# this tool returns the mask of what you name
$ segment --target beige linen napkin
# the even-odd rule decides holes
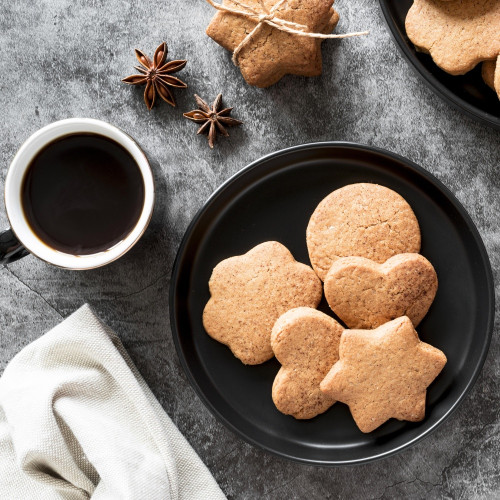
[[[80,500],[88,498],[126,500],[219,500],[225,497],[206,467],[160,406],[128,356],[118,337],[95,316],[87,304],[49,332],[25,348],[10,362],[0,380],[0,498],[9,500],[54,499]]]

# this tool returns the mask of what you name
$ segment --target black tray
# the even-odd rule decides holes
[[[456,108],[487,125],[500,129],[500,101],[496,93],[485,84],[481,75],[481,63],[473,71],[461,76],[454,76],[445,72],[435,65],[431,56],[417,51],[412,43],[407,37],[405,27],[405,18],[414,0],[379,0],[384,15],[391,32],[398,46],[410,64],[431,88],[441,97]]]
[[[170,293],[170,311],[173,339],[182,365],[191,383],[202,400],[217,418],[247,441],[278,455],[299,461],[322,465],[332,465],[363,462],[390,455],[424,437],[444,421],[463,399],[479,374],[487,353],[493,326],[494,298],[492,274],[487,254],[477,230],[464,209],[449,190],[430,174],[408,160],[383,150],[349,143],[319,143],[295,147],[266,156],[240,171],[216,191],[196,216],[186,232],[174,264]],[[352,420],[347,406],[337,403],[325,413],[309,421],[298,421],[277,411],[271,399],[271,385],[280,365],[275,359],[258,366],[246,366],[233,356],[229,349],[208,336],[202,327],[202,311],[209,298],[208,281],[215,265],[224,258],[245,253],[256,244],[269,240],[277,240],[289,248],[297,260],[308,263],[305,233],[309,217],[322,198],[335,189],[354,182],[375,182],[389,187],[400,193],[412,206],[420,223],[422,234],[422,252],[435,266],[439,279],[439,289],[434,304],[418,329],[421,339],[443,350],[448,358],[447,366],[428,391],[427,415],[421,423],[410,423],[391,420],[370,434],[361,433]],[[320,306],[324,312],[330,312],[324,303]]]

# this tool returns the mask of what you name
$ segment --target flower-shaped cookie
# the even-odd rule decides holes
[[[322,294],[321,282],[310,267],[295,260],[289,250],[280,243],[271,241],[258,245],[244,255],[232,257],[224,260],[215,267],[209,282],[211,297],[203,311],[203,324],[208,334],[216,340],[228,346],[236,357],[246,364],[259,364],[273,357],[270,338],[273,325],[282,314],[295,307],[306,306],[315,308],[319,304]]]
[[[402,316],[408,316],[416,328],[427,312],[435,297],[438,283],[436,273],[431,263],[420,254],[408,253],[394,256],[382,264],[360,257],[347,257],[336,260],[325,278],[325,296],[333,312],[350,328],[375,328],[389,321]]]
[[[285,414],[291,415],[298,419],[310,419],[321,413],[325,412],[336,400],[320,391],[320,383],[338,359],[338,349],[343,327],[335,320],[322,312],[306,307],[300,307],[287,312],[278,319],[273,328],[271,338],[271,343],[275,356],[282,365],[274,381],[272,391],[272,398],[278,410]]]
[[[292,74],[306,76],[319,76],[322,70],[321,47],[322,40],[284,32],[265,24],[260,27],[258,31],[240,52],[238,56],[238,64],[244,78],[249,84],[260,87],[267,87],[277,82],[286,74]],[[286,21],[291,21],[308,27],[310,32],[329,34],[337,24],[339,17],[332,7],[333,0],[289,0],[276,10],[276,16]],[[215,14],[206,31],[208,35],[221,46],[232,52],[236,49],[246,36],[256,27],[257,23],[240,15],[220,11]],[[270,11],[279,0],[244,0],[244,4],[263,14]],[[223,5],[240,10],[242,8],[229,0],[224,0]]]
[[[500,52],[500,0],[463,0],[457,1],[415,0],[406,17],[406,27],[407,35],[417,48],[430,54],[437,65],[449,73],[455,75],[463,74],[471,70],[481,61],[496,59]]]
[[[345,330],[341,338],[339,350],[339,360],[332,368],[320,385],[321,390],[332,398],[347,404],[356,423],[362,432],[371,432],[391,418],[410,421],[420,421],[425,417],[426,395],[427,388],[442,370],[447,360],[442,351],[420,341],[409,318],[401,317],[385,324],[374,330]]]

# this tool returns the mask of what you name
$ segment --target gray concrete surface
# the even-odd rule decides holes
[[[412,159],[439,177],[465,205],[483,236],[494,269],[497,295],[500,287],[500,134],[467,118],[444,103],[415,76],[389,36],[376,0],[337,0],[341,18],[338,31],[370,29],[370,37],[324,43],[324,76],[313,79],[287,77],[267,91],[248,87],[230,60],[230,55],[203,34],[213,12],[203,0],[166,1],[92,0],[1,0],[0,25],[0,133],[0,190],[11,159],[24,140],[40,127],[58,119],[86,116],[106,120],[129,132],[146,149],[152,161],[158,184],[158,200],[153,220],[145,236],[127,256],[103,269],[81,273],[60,270],[30,257],[0,269],[0,372],[18,351],[86,302],[120,335],[131,356],[167,412],[207,464],[229,499],[413,498],[498,498],[500,494],[499,376],[500,372],[499,306],[493,343],[481,377],[461,408],[431,437],[394,457],[368,465],[336,469],[315,468],[289,463],[249,446],[217,422],[198,399],[181,370],[170,336],[167,300],[171,268],[178,244],[191,218],[215,188],[249,162],[278,149],[306,142],[329,140],[347,140],[384,147]],[[172,58],[186,58],[190,63],[180,75],[190,89],[176,92],[178,107],[173,109],[162,103],[149,114],[142,100],[142,90],[120,84],[120,79],[132,73],[135,46],[149,53],[165,38]],[[227,104],[235,106],[234,116],[247,122],[210,151],[204,137],[195,136],[196,125],[182,118],[182,112],[193,108],[193,92],[210,100],[223,91]],[[0,212],[0,227],[8,225],[3,208]]]

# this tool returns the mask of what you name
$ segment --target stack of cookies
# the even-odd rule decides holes
[[[462,75],[473,69],[477,64],[482,62],[482,76],[487,85],[496,91],[500,99],[500,1],[496,0],[415,0],[406,17],[406,30],[409,38],[419,50],[430,54],[437,65],[445,71],[453,75]]]
[[[231,348],[234,355],[247,365],[260,364],[275,356],[282,365],[272,386],[272,398],[278,410],[299,419],[310,419],[325,411],[337,401],[347,404],[361,432],[371,432],[390,418],[419,422],[425,415],[426,390],[445,365],[446,357],[440,350],[420,341],[415,329],[433,302],[437,289],[437,277],[432,264],[419,253],[421,240],[419,224],[409,204],[396,192],[375,184],[362,183],[349,185],[336,190],[322,200],[310,218],[306,238],[312,268],[295,260],[289,250],[278,242],[263,242],[243,255],[227,258],[215,267],[209,282],[211,297],[204,310],[203,323],[208,335]],[[317,310],[323,294],[336,318]]]
[[[237,63],[246,82],[251,85],[263,88],[271,86],[287,74],[311,77],[321,75],[322,69],[321,44],[323,40],[319,38],[301,36],[283,31],[257,21],[253,16],[246,16],[225,10],[220,10],[215,14],[205,33],[221,46],[233,53],[243,41],[248,40],[237,56]],[[273,15],[288,22],[297,23],[305,27],[307,32],[326,34],[331,33],[338,23],[339,15],[333,8],[333,0],[296,0],[285,2],[274,0],[246,0],[242,2],[230,0],[223,0],[223,6],[240,11],[257,12],[263,15]]]

